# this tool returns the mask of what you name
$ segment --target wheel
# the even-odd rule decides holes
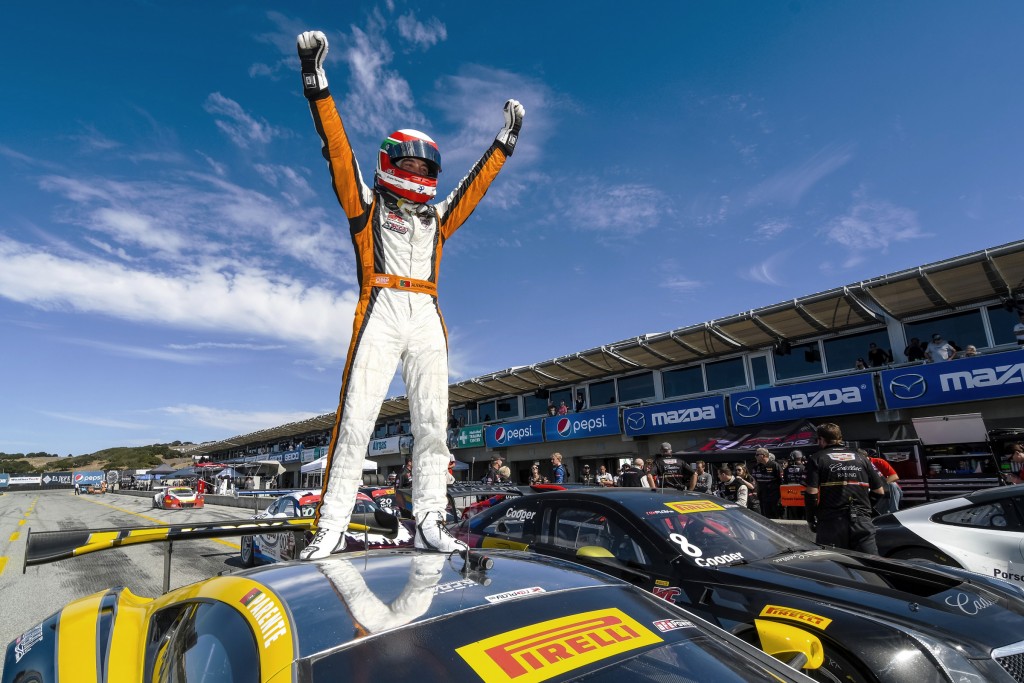
[[[877,683],[876,679],[857,665],[853,657],[844,651],[822,638],[820,634],[815,632],[821,641],[824,652],[824,659],[820,668],[811,670],[804,669],[800,671],[813,680],[825,683]],[[756,647],[761,647],[756,629],[749,626],[746,630],[736,633],[737,636]]]
[[[912,561],[910,560],[925,560],[947,566],[958,568],[963,568],[957,561],[948,555],[938,550],[934,549],[916,546],[912,546],[898,549],[888,556],[893,559]]]
[[[242,565],[247,568],[255,566],[255,557],[253,545],[253,540],[252,536],[242,536],[240,543],[240,557]]]

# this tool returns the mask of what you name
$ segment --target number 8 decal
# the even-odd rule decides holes
[[[677,533],[669,533],[669,539],[679,545],[682,552],[691,557],[697,558],[702,556],[702,550],[698,547],[689,543],[685,536]]]

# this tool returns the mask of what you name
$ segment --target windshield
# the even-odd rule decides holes
[[[190,496],[194,492],[189,488],[176,488],[167,489],[167,493],[176,496]]]
[[[709,568],[768,558],[793,550],[813,550],[817,547],[779,528],[773,527],[771,522],[738,506],[726,507],[727,503],[710,500],[689,500],[691,501],[666,502],[664,506],[646,511],[642,519],[685,558],[699,566]]]

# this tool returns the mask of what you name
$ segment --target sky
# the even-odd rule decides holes
[[[5,6],[0,36],[0,453],[86,454],[109,447],[223,439],[335,411],[357,293],[351,244],[302,91],[294,37],[315,28],[328,35],[327,77],[368,183],[381,138],[399,127],[423,130],[438,142],[444,162],[437,195],[446,196],[499,132],[505,100],[517,98],[527,109],[518,147],[475,213],[448,243],[440,274],[440,301],[449,333],[451,382],[738,313],[1019,239],[1024,205],[1024,95],[1020,85],[1024,4],[1011,0],[971,3],[930,0],[844,2],[707,0],[648,3],[284,2],[132,1],[93,4],[58,0]],[[405,393],[398,378],[388,395]]]

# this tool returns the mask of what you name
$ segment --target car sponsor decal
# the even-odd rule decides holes
[[[1016,581],[1020,582],[1024,581],[1024,575],[1019,574],[1006,571],[996,567],[993,571],[993,577],[1008,581]]]
[[[519,683],[537,683],[632,650],[663,642],[662,638],[619,609],[611,608],[575,614],[542,622],[503,633],[460,647],[455,650],[484,681],[515,681]]]
[[[819,556],[832,554],[829,551],[811,551],[796,553],[771,560],[774,563],[783,563],[792,561],[808,559]]]
[[[15,641],[14,648],[15,663],[19,662],[32,648],[32,647],[43,639],[42,625],[40,624],[19,636]]]
[[[462,579],[460,580],[438,584],[433,587],[433,594],[435,595],[447,593],[480,585],[480,583],[471,579]]]
[[[253,588],[238,601],[245,606],[256,622],[258,635],[262,641],[263,648],[267,649],[274,641],[288,633],[287,624],[280,606],[271,598],[258,588]]]
[[[671,502],[665,503],[666,506],[681,514],[686,514],[699,512],[718,511],[724,510],[723,506],[712,501],[699,501],[685,502],[681,501],[679,502]]]
[[[987,598],[963,592],[957,592],[956,594],[947,596],[944,601],[946,605],[953,607],[970,616],[974,616],[983,610],[997,603]]]
[[[680,595],[682,592],[681,588],[668,586],[668,587],[655,586],[652,590],[652,592],[655,596],[670,602],[674,602],[676,597]]]
[[[855,459],[855,455],[853,453],[843,452],[829,454],[829,459],[836,461],[851,461]]]
[[[655,581],[655,585],[658,586],[668,586],[669,582],[665,580],[657,579]]]
[[[766,605],[762,610],[759,616],[773,617],[778,618],[795,621],[801,623],[810,625],[823,630],[827,628],[832,622],[832,619],[797,609],[780,606],[770,605]]]
[[[661,632],[665,632],[685,628],[690,628],[694,626],[692,622],[686,620],[674,619],[666,619],[653,622],[653,625]]]
[[[491,603],[495,603],[513,599],[528,595],[544,592],[546,591],[542,588],[537,586],[533,587],[523,588],[492,595],[485,596],[486,600]]]

